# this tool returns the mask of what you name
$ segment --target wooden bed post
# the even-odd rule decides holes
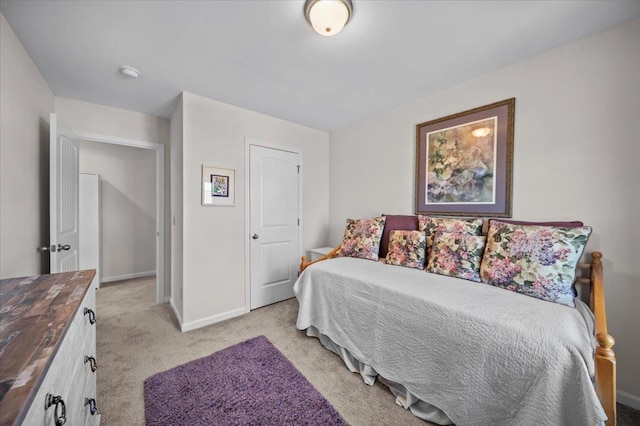
[[[305,269],[308,263],[306,255],[301,257],[301,262],[299,268],[299,275]]]
[[[597,393],[608,419],[606,423],[607,426],[615,426],[617,422],[616,413],[616,360],[614,351],[612,349],[615,343],[614,339],[607,331],[605,304],[603,285],[602,262],[602,253],[598,252],[592,252],[591,275],[591,308],[595,317],[595,334],[597,345],[595,352],[595,385]]]
[[[306,256],[302,256],[299,270],[299,274],[303,272],[305,268],[309,266],[314,263],[322,261],[327,259],[334,258],[336,257],[341,245],[336,246],[338,247],[333,248],[330,252],[325,255],[314,261],[307,261],[307,260]]]

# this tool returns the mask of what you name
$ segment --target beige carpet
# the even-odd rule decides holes
[[[349,372],[338,357],[322,347],[317,339],[308,337],[296,329],[297,301],[292,299],[253,311],[243,316],[185,333],[180,332],[168,305],[156,305],[155,300],[155,278],[108,284],[97,291],[97,314],[98,408],[102,415],[102,425],[144,425],[143,383],[146,378],[156,373],[204,356],[259,335],[265,335],[330,402],[351,425],[429,425],[395,404],[395,399],[385,386],[378,383],[372,387],[365,385],[360,376]],[[640,425],[640,412],[618,405],[618,426]]]
[[[292,299],[256,310],[242,316],[186,333],[180,332],[168,305],[155,305],[155,279],[140,279],[124,282],[108,284],[97,291],[97,314],[98,408],[102,415],[102,425],[144,425],[143,383],[146,378],[156,373],[204,356],[259,335],[265,335],[330,402],[350,425],[429,425],[397,405],[393,396],[384,385],[378,384],[372,387],[365,384],[359,375],[349,372],[339,358],[321,345],[318,339],[308,337],[296,329],[297,301]]]

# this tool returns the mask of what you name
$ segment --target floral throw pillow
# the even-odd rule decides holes
[[[358,219],[360,220],[347,219],[347,223],[342,244],[337,256],[363,258],[377,261],[380,246],[380,242],[385,222],[385,216],[368,219]]]
[[[430,217],[422,215],[418,215],[419,225],[418,229],[426,233],[427,241],[427,246],[429,253],[433,244],[433,238],[436,232],[453,232],[479,236],[482,232],[483,219],[479,218],[462,219],[456,218]]]
[[[575,307],[573,285],[575,278],[575,271],[592,229],[587,226],[573,228],[523,225],[510,224],[498,221],[492,221],[488,232],[486,248],[481,267],[481,279],[485,283],[544,300]]]
[[[486,240],[484,236],[471,235],[461,232],[436,232],[433,239],[433,244],[428,258],[427,271],[433,273],[465,279],[477,282],[481,282],[480,276],[479,272]]]
[[[392,265],[396,265],[420,269],[424,269],[426,252],[426,236],[424,232],[413,230],[393,230],[390,234],[389,246],[386,258],[385,263]]]

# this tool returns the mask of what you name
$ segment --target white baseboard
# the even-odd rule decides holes
[[[156,271],[155,270],[149,271],[129,274],[107,277],[102,277],[101,283],[105,283],[133,279],[156,275]]]
[[[175,305],[174,300],[173,298],[170,298],[169,302],[171,310],[172,310],[178,321],[178,323],[182,331],[182,324],[183,322],[180,313]]]
[[[640,410],[640,397],[623,391],[617,390],[617,402],[637,410]]]
[[[241,308],[215,315],[195,321],[190,322],[181,324],[181,328],[182,332],[190,331],[199,328],[235,317],[242,315],[248,312],[248,311],[245,307]]]

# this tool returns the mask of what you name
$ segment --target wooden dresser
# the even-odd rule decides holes
[[[11,425],[39,426],[68,425],[98,425],[100,421],[96,399],[96,355],[95,290],[91,284],[96,271],[89,270],[2,280],[0,284],[0,426]]]

